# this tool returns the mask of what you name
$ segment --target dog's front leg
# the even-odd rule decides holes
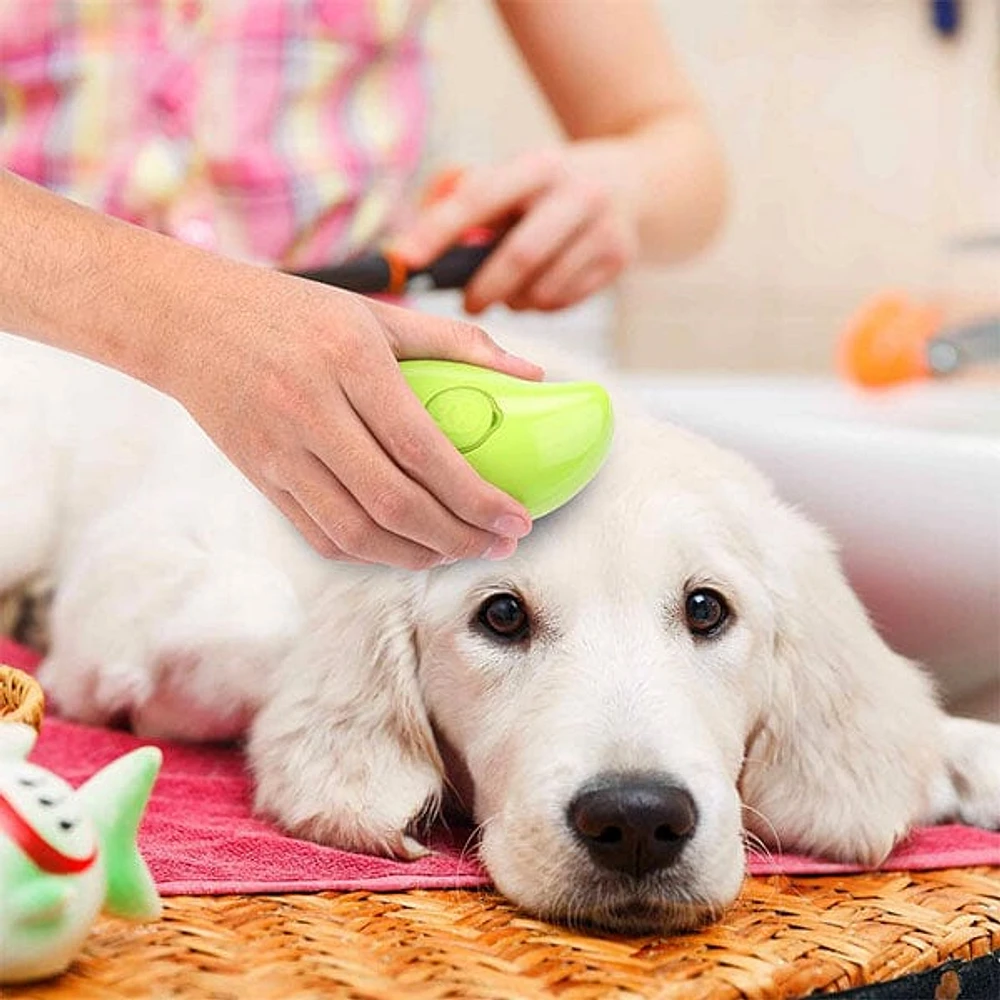
[[[406,592],[413,582],[404,574],[373,570],[369,573],[344,567],[338,580],[319,602],[294,649],[278,669],[274,691],[254,722],[247,750],[256,783],[256,807],[294,834],[341,848],[411,859],[427,852],[416,838],[415,825],[435,810],[442,791],[442,766],[422,701]]]

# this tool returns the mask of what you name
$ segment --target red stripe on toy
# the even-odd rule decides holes
[[[45,841],[4,796],[0,792],[0,832],[6,833],[39,868],[51,874],[60,875],[78,874],[90,868],[96,860],[97,854],[96,846],[87,857],[75,858],[64,854]]]

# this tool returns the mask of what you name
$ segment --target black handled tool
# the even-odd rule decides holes
[[[437,289],[454,289],[464,287],[496,246],[495,242],[462,244],[451,248],[424,268],[411,270],[391,251],[367,254],[334,266],[300,272],[296,272],[298,276],[362,294],[402,294],[416,281]]]

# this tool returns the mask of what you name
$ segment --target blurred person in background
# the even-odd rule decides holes
[[[422,568],[465,557],[505,558],[531,527],[522,506],[479,479],[431,421],[401,377],[398,359],[444,356],[528,378],[541,377],[536,365],[507,354],[472,324],[433,317],[284,274],[324,266],[387,243],[414,268],[427,264],[473,225],[499,226],[504,238],[464,291],[472,314],[500,301],[516,309],[559,309],[607,287],[632,260],[678,261],[700,249],[719,227],[724,205],[723,159],[699,103],[673,57],[651,0],[495,0],[502,19],[564,130],[565,141],[504,162],[468,169],[448,197],[417,211],[413,188],[424,153],[429,110],[427,53],[422,35],[430,0],[5,0],[0,12],[0,327],[91,358],[147,382],[180,402],[243,473],[282,510],[317,551],[328,557]]]

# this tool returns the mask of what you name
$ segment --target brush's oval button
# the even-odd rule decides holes
[[[428,399],[425,405],[427,411],[460,452],[466,453],[480,446],[500,425],[502,414],[493,397],[480,389],[469,386],[455,386],[444,389]]]

